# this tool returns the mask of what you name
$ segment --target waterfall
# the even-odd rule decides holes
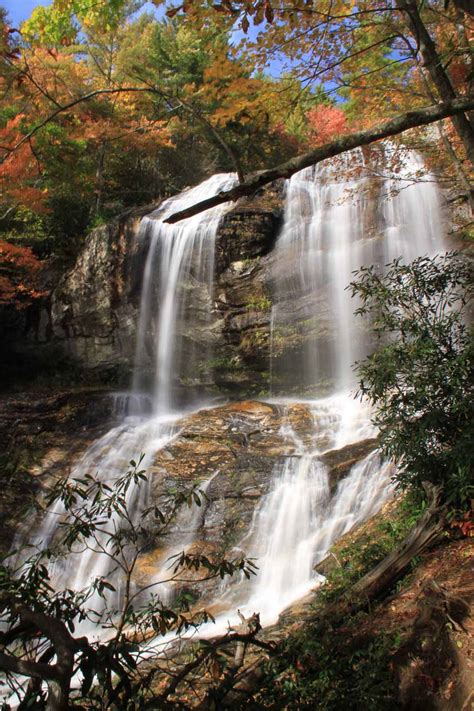
[[[420,156],[415,151],[405,151],[397,174],[388,176],[384,182],[384,194],[382,202],[382,208],[384,236],[384,260],[388,262],[401,256],[405,262],[409,262],[422,255],[433,256],[444,249],[444,237],[442,213],[440,206],[440,198],[435,176],[427,172]]]
[[[141,239],[148,238],[150,243],[143,280],[132,392],[137,393],[143,389],[143,368],[152,361],[152,382],[151,389],[154,412],[162,414],[170,412],[176,405],[172,392],[173,382],[186,372],[194,372],[200,355],[189,351],[184,359],[185,324],[191,327],[187,314],[190,308],[189,291],[190,281],[198,282],[205,287],[204,320],[209,320],[212,300],[215,237],[220,217],[230,206],[223,205],[182,221],[176,225],[165,224],[164,220],[170,215],[232,186],[235,182],[235,176],[228,174],[218,174],[194,188],[168,200],[141,222]]]
[[[383,264],[397,255],[409,260],[420,254],[432,254],[442,249],[440,209],[435,180],[427,174],[421,184],[412,180],[424,165],[418,155],[407,151],[397,170],[381,177],[375,175],[361,150],[296,174],[286,183],[284,221],[274,252],[273,305],[271,320],[271,367],[273,392],[304,398],[314,421],[314,434],[310,445],[302,443],[288,423],[281,430],[292,454],[276,460],[268,490],[255,509],[252,525],[239,546],[248,556],[257,558],[258,572],[256,579],[229,584],[221,593],[226,611],[222,617],[224,628],[237,606],[250,614],[259,611],[265,625],[274,621],[285,607],[322,581],[313,568],[339,536],[377,511],[392,492],[390,480],[394,468],[373,451],[334,487],[323,457],[329,451],[374,436],[367,407],[354,400],[350,390],[354,384],[352,364],[370,350],[369,328],[353,319],[354,305],[346,289],[354,270],[365,264]],[[152,464],[157,451],[177,436],[180,404],[175,385],[196,373],[211,340],[206,324],[210,325],[214,268],[214,249],[218,223],[228,206],[218,207],[172,226],[163,223],[167,216],[235,184],[234,175],[218,175],[166,202],[142,221],[139,238],[149,246],[143,275],[132,392],[118,395],[115,402],[123,420],[88,449],[71,474],[75,477],[93,474],[110,483],[127,469],[129,459],[145,452],[144,468]],[[61,585],[82,590],[95,577],[110,573],[103,556],[89,549],[57,563]],[[193,510],[179,515],[167,550],[156,564],[156,580],[160,579],[167,557],[193,543],[204,512]],[[45,518],[33,541],[41,547],[52,541],[63,512],[59,504]],[[129,488],[128,507],[138,515],[143,503],[136,487]],[[120,585],[112,604],[120,604]],[[171,595],[170,588],[164,588],[164,600]],[[219,625],[202,634],[216,634]],[[218,474],[214,471],[205,486]]]
[[[237,583],[224,584],[223,595],[229,610],[240,609],[246,616],[258,611],[263,625],[275,623],[282,611],[325,579],[314,570],[316,564],[324,558],[335,541],[346,532],[372,515],[394,494],[391,480],[394,470],[393,464],[382,460],[378,452],[374,451],[352,467],[348,475],[334,486],[323,456],[328,452],[375,436],[376,432],[370,423],[368,411],[357,405],[348,393],[308,402],[314,424],[314,432],[310,444],[306,446],[289,424],[283,424],[282,431],[291,453],[276,462],[269,491],[256,508],[249,532],[237,547],[257,561],[258,571],[255,579],[247,581],[243,578]]]
[[[154,457],[178,432],[172,417],[155,417],[138,422],[130,417],[108,432],[91,446],[70,473],[71,478],[82,479],[86,475],[94,475],[97,480],[110,486],[130,468],[129,461],[134,456],[144,455],[141,465],[144,469],[152,465]],[[66,556],[59,556],[50,568],[52,584],[79,591],[85,589],[96,579],[104,577],[114,586],[115,591],[106,591],[107,606],[103,598],[96,591],[88,601],[88,606],[99,615],[107,608],[111,611],[120,609],[123,596],[123,582],[121,574],[113,560],[109,536],[121,528],[121,515],[113,510],[111,517],[99,527],[96,537],[97,546],[74,546],[72,552]],[[31,543],[40,550],[54,544],[54,538],[58,531],[58,524],[64,518],[65,508],[59,499],[49,510],[36,534],[31,538]],[[143,482],[141,486],[131,484],[126,494],[126,504],[131,516],[137,519],[148,502],[149,486]],[[97,630],[97,625],[86,621],[79,626],[82,634],[91,634]]]
[[[164,202],[157,210],[142,220],[139,238],[150,242],[144,271],[133,383],[131,393],[118,393],[115,397],[115,411],[123,420],[94,443],[72,469],[71,478],[81,479],[86,475],[93,475],[100,481],[110,485],[128,470],[130,460],[144,454],[142,465],[144,469],[152,465],[156,453],[177,435],[176,421],[180,415],[172,390],[173,376],[181,375],[183,335],[177,328],[178,317],[183,317],[188,304],[187,281],[198,280],[208,292],[204,320],[210,316],[214,258],[214,242],[219,219],[229,206],[215,208],[173,226],[163,223],[167,216],[234,184],[235,176],[224,174],[214,176],[200,185]],[[99,546],[82,549],[58,560],[51,569],[53,582],[76,591],[86,589],[98,576],[111,576],[114,566],[107,554],[107,532],[113,532],[120,524],[120,515],[114,514],[98,536]],[[31,544],[43,550],[52,543],[65,512],[59,500],[48,512],[36,533],[29,537]],[[148,488],[131,483],[127,493],[127,507],[132,515],[139,516],[148,499]],[[122,594],[120,580],[115,571],[114,576],[115,592],[107,592],[107,607],[119,610]],[[148,392],[143,391],[142,368],[148,357],[152,364],[152,379]],[[99,613],[105,608],[104,599],[95,593],[88,604]],[[197,366],[189,352],[186,365],[191,369]],[[169,587],[163,586],[163,598],[169,598]],[[81,626],[82,632],[91,632],[90,627],[86,624]],[[21,533],[14,542],[14,549],[21,543]],[[181,515],[181,521],[186,527],[187,518]]]
[[[292,330],[302,337],[299,358],[292,348],[287,362],[272,364],[272,374],[284,371],[286,384],[297,384],[300,391],[333,393],[310,403],[315,426],[314,442],[308,450],[289,427],[286,437],[296,448],[296,455],[275,464],[270,491],[255,511],[251,530],[241,545],[248,555],[259,560],[259,573],[246,598],[237,592],[232,594],[248,614],[258,610],[265,625],[275,622],[280,612],[321,581],[313,568],[340,536],[376,512],[392,493],[393,466],[374,451],[356,465],[331,494],[327,470],[321,458],[325,451],[377,435],[370,425],[370,412],[354,399],[350,389],[354,386],[353,363],[370,351],[370,330],[360,326],[353,316],[355,305],[346,289],[354,271],[362,265],[377,264],[382,268],[387,261],[400,256],[409,261],[419,255],[436,253],[443,248],[442,224],[439,198],[434,177],[424,171],[424,164],[416,153],[404,150],[396,173],[374,181],[361,150],[295,174],[287,183],[283,226],[276,247],[273,304],[271,323],[272,362],[280,338],[292,338]],[[368,195],[376,190],[379,197],[376,214],[370,214]],[[394,150],[389,144],[384,147],[384,165]]]
[[[272,356],[273,392],[288,392],[288,387],[312,396],[346,390],[354,385],[353,364],[369,353],[370,344],[364,324],[353,316],[356,304],[346,289],[353,277],[353,272],[362,265],[378,264],[382,267],[387,262],[401,255],[407,262],[421,255],[433,255],[442,249],[442,224],[439,198],[434,177],[425,172],[421,158],[411,150],[397,154],[397,170],[382,178],[372,173],[360,149],[336,159],[302,170],[291,177],[286,186],[284,222],[276,247],[272,320]],[[394,148],[387,144],[383,151],[383,165],[389,165]]]
[[[246,554],[257,559],[259,568],[257,576],[247,598],[240,606],[248,615],[258,611],[263,625],[275,623],[282,611],[325,579],[314,570],[316,564],[322,560],[339,537],[374,514],[392,494],[390,479],[394,467],[388,462],[383,462],[376,451],[353,467],[350,473],[339,483],[335,492],[331,494],[328,473],[318,454],[313,452],[287,459],[274,478],[271,491],[256,513],[251,533],[251,544]]]

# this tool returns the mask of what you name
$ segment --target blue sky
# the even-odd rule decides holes
[[[35,7],[39,5],[46,5],[50,4],[50,0],[0,0],[0,5],[7,9],[9,17],[15,27],[28,18]],[[144,6],[150,10],[156,9],[151,3],[147,3],[148,7]]]
[[[9,18],[15,26],[20,24],[23,21],[28,18],[35,7],[40,4],[45,5],[49,4],[48,0],[0,0],[0,5],[7,9]]]

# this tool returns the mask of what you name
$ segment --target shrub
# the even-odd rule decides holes
[[[471,435],[474,407],[472,371],[473,339],[466,323],[466,311],[473,294],[470,265],[455,252],[432,258],[420,257],[407,266],[397,259],[387,266],[387,271],[381,275],[374,266],[361,268],[348,288],[360,298],[361,304],[355,314],[372,316],[374,328],[381,346],[365,360],[356,364],[356,370],[360,379],[359,396],[368,398],[374,407],[374,421],[380,432],[381,447],[398,465],[397,481],[401,488],[413,487],[420,491],[423,480],[442,486],[445,499],[456,505],[464,506],[472,493],[472,471],[473,457]]]

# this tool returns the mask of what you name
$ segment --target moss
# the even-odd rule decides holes
[[[417,499],[406,496],[388,516],[382,518],[371,528],[362,534],[356,534],[348,544],[343,541],[333,547],[331,551],[338,562],[337,566],[328,573],[326,583],[322,588],[318,596],[318,604],[331,602],[349,594],[351,586],[388,555],[394,548],[408,533],[423,511]]]
[[[264,294],[258,295],[252,295],[248,301],[246,305],[246,310],[265,311],[270,311],[272,307],[272,301],[268,296]]]
[[[463,241],[470,243],[470,246],[474,241],[474,224],[470,223],[463,226],[457,230],[455,234]]]
[[[244,367],[239,357],[238,356],[227,357],[224,356],[220,357],[212,358],[201,362],[198,367],[198,371],[200,375],[205,373],[216,372],[216,373],[223,372],[234,372],[241,371]]]
[[[268,345],[270,335],[267,329],[256,329],[245,333],[242,338],[240,344],[240,349],[245,352],[257,350]]]

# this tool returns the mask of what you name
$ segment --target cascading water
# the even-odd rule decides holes
[[[397,174],[382,179],[372,176],[361,152],[299,172],[287,182],[284,222],[275,250],[273,283],[272,342],[273,392],[312,395],[307,402],[315,425],[311,444],[303,444],[289,425],[284,430],[291,454],[276,462],[269,490],[256,508],[250,530],[240,545],[247,555],[258,559],[259,572],[255,580],[238,582],[222,590],[223,621],[229,619],[237,606],[250,614],[258,610],[265,625],[273,621],[286,606],[305,593],[319,580],[313,568],[339,536],[375,512],[390,493],[390,466],[373,453],[357,465],[333,490],[322,457],[325,453],[373,435],[368,411],[348,393],[353,384],[352,363],[369,349],[368,329],[353,322],[354,305],[345,290],[353,270],[364,264],[381,263],[400,255],[407,259],[441,250],[440,210],[435,183],[429,177],[419,185],[409,178],[420,169],[420,158],[408,151]],[[97,472],[105,481],[124,471],[130,459],[145,451],[144,467],[152,463],[156,452],[176,435],[177,401],[173,382],[197,370],[210,334],[205,334],[198,348],[187,332],[192,328],[188,284],[199,284],[203,292],[198,305],[204,324],[211,314],[215,238],[219,220],[226,208],[216,208],[172,227],[163,223],[166,216],[234,184],[234,175],[219,175],[165,203],[142,222],[141,239],[150,241],[144,270],[132,393],[116,399],[125,420],[92,446],[73,471],[74,476]],[[84,588],[92,578],[106,573],[102,557],[88,550],[77,565],[71,558],[63,563],[61,585]],[[157,565],[156,576],[160,576],[165,558],[191,543],[198,527],[198,512],[192,511],[177,521],[174,539]],[[63,511],[59,507],[46,517],[35,540],[49,543]],[[142,507],[136,491],[131,488],[128,502],[132,511]],[[359,173],[347,179],[343,172],[355,163]],[[215,635],[218,626],[202,632]]]
[[[176,328],[177,315],[185,310],[187,301],[186,282],[192,278],[201,282],[208,291],[207,306],[210,314],[214,253],[214,241],[220,215],[229,207],[218,208],[183,221],[177,228],[163,223],[167,216],[232,185],[236,181],[232,175],[216,175],[195,188],[164,202],[161,207],[141,222],[140,238],[150,241],[144,274],[136,352],[135,374],[131,393],[116,396],[116,411],[124,420],[92,445],[70,473],[72,478],[81,479],[88,473],[109,484],[127,471],[131,458],[144,454],[142,465],[145,469],[152,464],[157,451],[165,446],[177,434],[176,421],[179,417],[172,391],[172,373],[179,375],[183,336]],[[74,552],[57,562],[53,570],[53,581],[65,587],[77,590],[86,589],[97,578],[109,575],[113,567],[107,549],[108,532],[116,530],[120,522],[119,514],[114,514],[99,536],[99,545]],[[44,518],[37,532],[30,541],[40,549],[47,547],[52,541],[64,514],[63,504],[59,500]],[[131,484],[126,499],[129,513],[139,516],[147,500],[147,488]],[[144,392],[141,381],[143,364],[148,354],[153,365],[150,392]],[[116,593],[106,592],[108,609],[120,609],[121,591],[120,580],[114,580]],[[88,604],[98,612],[104,609],[104,599],[95,593]],[[163,586],[163,597],[169,596],[169,587]],[[82,625],[82,631],[91,632],[87,625]],[[189,534],[182,544],[189,542]],[[17,538],[14,548],[21,542]]]
[[[71,472],[71,478],[83,479],[84,475],[92,474],[99,480],[110,485],[130,468],[129,462],[136,452],[145,454],[140,464],[145,469],[152,464],[154,455],[174,437],[177,431],[172,417],[155,417],[141,422],[133,421],[129,418],[107,433],[91,446]],[[121,515],[114,511],[108,521],[100,526],[95,543],[87,547],[81,546],[65,557],[59,556],[51,569],[52,584],[79,591],[88,588],[94,580],[104,577],[114,586],[115,592],[94,592],[88,601],[88,606],[99,615],[104,609],[104,595],[107,599],[107,606],[110,612],[121,609],[123,593],[123,583],[120,571],[112,559],[112,548],[108,534],[121,529]],[[39,549],[43,549],[51,545],[58,530],[58,525],[65,515],[65,508],[59,499],[48,511],[36,535],[32,538],[31,543]],[[125,497],[127,508],[133,518],[138,518],[146,505],[148,497],[148,485],[130,485]],[[81,632],[90,634],[96,632],[98,619],[93,623],[86,621],[80,625]]]
[[[350,390],[354,383],[352,364],[370,350],[369,330],[359,327],[353,316],[354,304],[345,288],[351,280],[352,272],[361,265],[379,263],[401,256],[408,261],[419,255],[439,253],[443,245],[440,204],[434,179],[428,173],[418,182],[424,165],[416,153],[404,151],[397,173],[370,185],[371,179],[361,152],[296,173],[287,183],[284,224],[276,247],[271,344],[276,349],[282,333],[291,340],[290,330],[299,331],[300,362],[291,349],[292,386],[297,385],[300,392],[332,392],[331,397],[311,402],[316,435],[311,447],[304,447],[290,427],[287,437],[289,443],[297,444],[296,453],[275,465],[271,489],[255,512],[251,531],[241,545],[248,555],[259,560],[259,574],[244,599],[239,591],[233,597],[248,614],[258,610],[265,625],[274,622],[281,610],[303,595],[321,579],[313,569],[338,537],[377,511],[391,493],[390,481],[394,467],[375,452],[356,465],[331,496],[327,472],[320,458],[325,451],[376,435],[369,423],[371,414],[354,400]],[[376,226],[369,230],[367,192],[376,188],[380,194]],[[349,180],[339,177],[355,163],[358,175]],[[326,322],[322,332],[315,328],[318,322]],[[288,362],[282,370],[288,377]],[[278,367],[271,369],[279,377]]]
[[[424,254],[433,255],[442,249],[442,224],[439,198],[434,177],[424,172],[422,179],[423,163],[416,153],[406,150],[397,156],[397,172],[382,178],[373,175],[365,162],[363,152],[359,150],[299,172],[287,182],[284,224],[276,246],[272,322],[272,353],[273,393],[288,393],[288,387],[311,396],[347,390],[354,385],[352,365],[371,349],[366,327],[352,315],[356,306],[346,288],[352,279],[353,271],[364,265],[377,264],[382,265],[400,255],[407,261]],[[382,154],[382,163],[390,165],[395,150],[388,144]]]
[[[141,227],[142,238],[149,237],[150,243],[144,272],[135,362],[133,393],[142,392],[144,385],[143,371],[151,360],[152,374],[153,411],[157,413],[168,413],[177,405],[172,394],[173,381],[178,380],[186,365],[186,372],[193,372],[197,365],[196,354],[188,350],[184,364],[183,347],[185,332],[178,332],[178,324],[186,325],[186,314],[189,309],[189,283],[194,280],[206,287],[202,306],[210,317],[214,268],[214,243],[219,220],[228,207],[224,205],[183,221],[174,226],[163,223],[167,216],[231,186],[236,182],[233,175],[219,174],[175,198],[168,200],[157,210],[143,219]]]
[[[237,581],[224,580],[212,611],[217,614],[215,622],[199,628],[199,636],[210,637],[225,633],[228,628],[240,624],[242,615],[247,618],[258,612],[262,626],[274,625],[282,611],[324,581],[324,577],[315,572],[315,565],[324,558],[335,541],[345,533],[374,514],[393,494],[391,479],[394,469],[393,463],[383,461],[376,450],[352,467],[348,475],[337,483],[331,482],[328,469],[322,458],[326,453],[375,436],[376,432],[370,423],[368,411],[354,403],[353,398],[343,394],[307,403],[310,408],[314,424],[314,431],[310,443],[304,443],[288,422],[281,427],[289,448],[288,454],[276,462],[268,494],[262,498],[254,513],[250,530],[236,548],[258,564],[257,576],[248,580],[242,575]]]
[[[286,433],[287,439],[294,447],[292,454],[276,464],[270,491],[255,512],[251,529],[241,546],[248,556],[257,559],[259,568],[256,580],[249,582],[241,582],[239,591],[231,591],[231,598],[244,614],[251,615],[258,610],[263,626],[276,622],[281,611],[306,594],[324,578],[314,572],[315,565],[324,558],[334,542],[355,525],[372,516],[392,494],[390,480],[394,467],[390,462],[382,461],[378,452],[373,452],[352,468],[349,474],[337,484],[336,490],[332,491],[328,471],[320,457],[340,442],[342,419],[340,415],[341,398],[329,399],[314,404],[312,411],[317,432],[311,447],[304,446],[290,427]],[[348,444],[363,433],[367,436],[374,433],[365,421],[354,426],[351,437],[342,444]],[[320,447],[323,440],[327,448]]]
[[[384,248],[383,257],[386,263],[401,256],[405,262],[409,262],[422,255],[432,256],[443,250],[444,244],[443,221],[439,194],[435,177],[427,171],[420,156],[415,151],[405,151],[397,174],[388,176],[384,182],[384,194],[382,202],[382,228],[384,232]],[[390,155],[390,145],[388,151]]]

